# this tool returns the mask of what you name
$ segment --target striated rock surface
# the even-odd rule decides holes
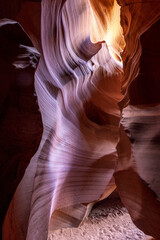
[[[81,0],[43,0],[41,4],[41,25],[40,21],[40,3],[23,3],[14,16],[21,24],[35,46],[41,54],[40,60],[35,75],[35,87],[43,124],[43,133],[38,150],[32,158],[16,191],[5,218],[3,229],[3,240],[31,240],[35,239],[45,240],[54,230],[65,227],[74,227],[79,226],[94,203],[107,197],[117,187],[122,201],[129,212],[132,219],[139,228],[147,234],[159,239],[160,231],[158,222],[160,216],[159,187],[160,181],[159,168],[159,118],[160,112],[158,90],[157,92],[159,71],[157,65],[157,58],[153,58],[156,64],[148,62],[146,54],[152,52],[154,57],[159,46],[156,36],[159,28],[160,8],[160,1],[147,1]],[[33,73],[28,66],[17,77],[16,83],[21,84],[21,76]],[[28,134],[31,126],[24,123],[23,127]],[[39,136],[40,130],[37,123],[33,128]],[[23,95],[23,90],[18,88],[18,92]],[[8,132],[15,134],[11,127]],[[14,115],[13,109],[7,111]],[[149,76],[148,67],[152,68]],[[150,33],[153,38],[150,43]],[[14,66],[20,62],[14,61]],[[141,92],[141,86],[146,90]],[[26,139],[31,144],[31,138]],[[25,144],[27,151],[29,147]],[[33,25],[29,24],[34,20]],[[23,109],[23,114],[27,111]]]
[[[147,234],[151,235],[158,239],[160,238],[159,217],[160,217],[159,190],[160,177],[159,173],[160,165],[158,160],[160,155],[158,146],[159,138],[159,98],[157,91],[159,75],[158,64],[158,58],[157,56],[159,49],[157,42],[160,37],[158,33],[159,25],[160,7],[158,1],[152,2],[141,2],[123,5],[123,2],[119,1],[122,6],[121,14],[126,44],[126,47],[122,54],[122,58],[124,63],[124,75],[122,85],[122,91],[125,96],[123,100],[120,104],[121,108],[126,107],[122,111],[122,116],[121,123],[129,138],[130,143],[126,138],[124,133],[121,133],[120,144],[118,148],[120,159],[115,176],[116,182],[122,202],[124,203],[136,225]],[[122,148],[123,140],[128,144],[128,151]]]

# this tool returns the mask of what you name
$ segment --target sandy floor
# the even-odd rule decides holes
[[[153,238],[147,236],[142,232],[138,229],[136,227],[132,222],[130,217],[127,211],[122,204],[118,198],[114,198],[112,199],[107,199],[95,205],[91,212],[89,216],[79,228],[63,229],[57,230],[54,234],[50,235],[48,240],[138,240],[142,239],[149,240]]]

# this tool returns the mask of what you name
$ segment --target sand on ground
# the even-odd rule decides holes
[[[142,240],[151,240],[152,238],[146,235],[135,226],[132,221],[126,209],[121,202],[119,198],[115,197],[116,198],[109,198],[102,201],[96,204],[92,210],[88,218],[85,219],[82,225],[77,228],[73,228],[59,229],[49,236],[48,240]]]

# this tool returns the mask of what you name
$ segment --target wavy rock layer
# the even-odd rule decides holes
[[[157,147],[159,131],[158,123],[159,109],[159,101],[156,86],[158,77],[157,58],[151,56],[156,55],[154,50],[158,44],[156,44],[160,36],[156,34],[158,32],[159,26],[160,6],[158,1],[152,2],[143,2],[133,3],[127,2],[126,6],[122,1],[118,1],[122,6],[121,14],[126,44],[126,48],[123,52],[122,57],[124,64],[124,75],[122,85],[122,91],[126,97],[120,102],[121,109],[129,103],[131,104],[123,110],[121,122],[129,138],[130,142],[123,133],[120,134],[119,157],[120,160],[115,175],[114,175],[121,199],[128,210],[135,224],[147,234],[151,235],[158,239],[160,238],[159,219],[160,215],[159,192],[159,174],[157,174],[158,169],[160,169],[160,165],[157,159],[159,159],[159,151]],[[129,151],[123,150],[123,138],[128,146]],[[148,69],[150,69],[150,78],[149,80]],[[143,92],[142,89],[142,80],[143,82]],[[153,96],[152,91],[156,94]],[[153,59],[152,64],[150,59]],[[145,96],[147,92],[148,97]],[[159,47],[155,50],[158,51]],[[152,5],[152,11],[150,9]]]
[[[149,235],[159,238],[160,233],[158,225],[158,221],[160,214],[160,204],[153,191],[159,196],[159,174],[155,175],[154,169],[159,169],[158,159],[160,154],[156,146],[151,139],[155,138],[156,144],[158,140],[158,129],[154,130],[153,122],[155,118],[158,126],[159,113],[159,106],[153,107],[145,106],[137,107],[128,106],[129,100],[128,87],[139,73],[141,51],[140,36],[158,20],[160,11],[160,5],[158,1],[151,2],[117,1],[122,7],[120,8],[116,1],[70,0],[64,1],[43,0],[41,7],[41,39],[38,39],[40,27],[29,27],[24,20],[24,13],[23,6],[17,18],[25,28],[31,39],[40,52],[41,56],[35,75],[35,86],[43,124],[43,133],[40,145],[38,150],[31,160],[23,178],[17,189],[6,216],[4,224],[3,239],[8,240],[26,239],[30,240],[37,239],[42,240],[47,239],[48,234],[61,227],[78,226],[84,218],[87,210],[89,210],[90,205],[106,197],[114,190],[117,184],[120,196],[136,225]],[[141,135],[136,126],[144,128],[145,136]],[[151,159],[155,155],[154,168],[151,167]],[[35,18],[38,24],[39,14]],[[152,221],[156,223],[153,227]],[[150,216],[151,221],[147,221]],[[123,27],[124,38],[122,34]]]

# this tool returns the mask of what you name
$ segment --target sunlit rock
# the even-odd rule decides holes
[[[140,93],[139,84],[134,85],[134,81],[139,81],[141,62],[143,55],[143,35],[160,18],[160,5],[159,1],[142,2],[130,1],[62,0],[42,0],[40,17],[40,3],[23,3],[15,18],[22,26],[41,55],[35,74],[35,87],[43,124],[43,134],[38,150],[32,158],[16,191],[5,218],[3,229],[3,240],[31,239],[46,240],[49,233],[57,229],[65,227],[76,227],[81,223],[92,205],[96,202],[106,197],[117,187],[121,198],[136,225],[147,234],[159,238],[160,233],[158,225],[158,220],[160,216],[159,189],[159,152],[158,148],[159,136],[159,99],[151,106],[147,105],[154,102],[142,102],[144,95]],[[15,67],[23,62],[17,60],[12,62]],[[138,97],[133,94],[138,90]],[[32,11],[25,12],[26,7]],[[29,25],[34,19],[34,24]],[[32,49],[27,48],[27,53]],[[19,77],[17,82],[21,84]]]

